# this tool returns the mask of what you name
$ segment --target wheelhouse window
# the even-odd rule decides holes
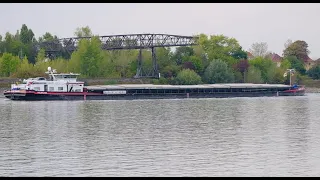
[[[63,91],[63,87],[58,87],[58,91]]]
[[[77,78],[77,75],[55,75],[56,78],[60,79],[64,79]]]
[[[49,87],[49,91],[54,91],[54,87]]]
[[[34,87],[33,89],[36,91],[40,91],[40,87]]]

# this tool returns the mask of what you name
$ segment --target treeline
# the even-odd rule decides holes
[[[297,70],[296,74],[297,80],[305,75],[309,75],[313,77],[320,77],[320,68],[316,66],[307,72],[304,66],[304,60],[309,52],[307,43],[303,41],[287,42],[283,53],[284,57],[280,66],[271,60],[266,43],[254,43],[249,51],[255,57],[248,59],[247,53],[242,48],[237,40],[223,35],[215,35],[209,36],[202,34],[199,37],[199,45],[190,47],[177,47],[174,52],[169,48],[157,48],[156,52],[158,67],[161,77],[160,79],[154,80],[154,83],[169,84],[189,84],[212,83],[230,83],[234,82],[241,83],[288,83],[288,76],[284,77],[285,70],[292,68]],[[23,24],[21,30],[14,35],[7,33],[4,38],[0,37],[0,77],[8,77],[25,78],[39,76],[45,76],[44,73],[49,65],[59,72],[68,72],[81,73],[81,76],[87,78],[131,78],[136,74],[137,66],[138,50],[121,50],[105,51],[101,49],[101,43],[98,37],[95,36],[89,40],[83,39],[79,42],[78,49],[72,53],[70,57],[66,54],[62,54],[58,59],[50,60],[45,57],[45,53],[42,48],[38,53],[34,47],[35,43],[57,39],[59,38],[47,32],[36,40],[33,31]],[[143,49],[142,53],[143,59],[142,68],[144,72],[150,72],[152,69],[152,57],[151,52]],[[86,36],[93,36],[89,27],[83,27],[76,30],[75,35],[79,37]]]

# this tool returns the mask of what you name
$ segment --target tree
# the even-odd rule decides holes
[[[79,72],[79,70],[82,75],[89,77],[97,77],[99,76],[101,71],[99,71],[99,63],[104,59],[103,54],[103,52],[101,48],[101,42],[98,37],[92,37],[92,39],[91,40],[85,39],[80,40],[78,50],[74,52],[73,51],[72,58],[70,61],[70,70],[74,72]]]
[[[308,76],[312,78],[313,79],[320,79],[320,65],[317,65],[311,68],[307,71]]]
[[[308,49],[308,44],[304,41],[298,40],[291,44],[283,51],[283,55],[284,57],[295,56],[300,60],[303,61],[305,61],[309,59],[308,54],[311,52]]]
[[[245,82],[248,83],[254,83],[258,84],[263,82],[262,78],[261,77],[261,71],[257,68],[253,66],[250,66],[248,69],[247,73],[245,73]]]
[[[265,57],[268,53],[268,46],[266,42],[261,42],[259,43],[254,43],[252,44],[250,49],[249,50],[250,53],[255,57]]]
[[[161,75],[162,76],[166,78],[169,78],[176,77],[181,68],[180,66],[174,65],[170,65],[172,66],[167,66],[165,67],[160,71]]]
[[[40,50],[37,55],[36,59],[36,63],[46,62],[44,61],[46,61],[45,50],[44,49],[40,49]]]
[[[205,51],[208,55],[209,60],[210,59],[218,59],[222,60],[226,62],[230,65],[236,64],[237,62],[237,58],[241,59],[242,58],[244,57],[244,52],[240,52],[242,51],[242,49],[238,42],[235,38],[230,38],[226,36],[222,35],[214,35],[209,38],[205,35],[201,34],[199,37],[199,44]]]
[[[203,74],[204,67],[203,62],[201,58],[195,55],[191,56],[188,58],[188,60],[190,63],[191,61],[195,69],[195,73],[196,72],[199,74]]]
[[[247,59],[242,59],[244,60],[240,60],[236,65],[236,70],[237,70],[243,74],[241,75],[244,75],[244,71],[245,73],[250,65]]]
[[[239,49],[234,50],[231,54],[232,57],[236,59],[247,59],[248,57],[246,56],[248,56],[246,52],[242,50],[242,47],[237,48]]]
[[[32,30],[31,29],[27,29],[29,28],[24,24],[23,24],[20,31],[20,39],[23,44],[28,44],[32,42],[34,37],[34,34]]]
[[[291,67],[289,68],[292,68],[299,72],[303,75],[306,73],[306,70],[302,61],[297,58],[296,56],[289,56],[285,58],[290,62]]]
[[[293,43],[291,39],[289,39],[285,42],[284,46],[286,50],[292,43]]]
[[[53,36],[51,33],[47,32],[42,36],[44,41],[51,41],[59,39],[56,37],[58,36]]]
[[[193,85],[200,84],[201,82],[201,78],[197,73],[192,70],[188,69],[183,69],[185,70],[180,71],[175,79],[177,84],[186,85]]]
[[[177,65],[181,65],[183,62],[187,61],[186,59],[191,56],[195,54],[194,53],[193,48],[185,46],[181,46],[181,47],[176,48],[175,52],[173,54],[172,59]]]
[[[206,69],[204,73],[204,78],[207,83],[227,83],[234,82],[234,75],[232,71],[228,66],[227,63],[221,60],[213,60]]]
[[[265,82],[269,83],[273,82],[274,75],[276,67],[276,63],[274,63],[271,59],[267,58],[259,57],[257,57],[249,61],[250,66],[253,66],[259,69],[261,73],[262,80]]]
[[[281,64],[280,67],[281,69],[286,70],[292,67],[292,66],[289,60],[288,59],[284,59]]]
[[[182,64],[182,68],[185,69],[195,70],[195,67],[192,62],[188,61],[187,61]]]
[[[174,65],[175,63],[175,61],[172,61],[171,56],[172,55],[170,51],[170,48],[158,47],[160,48],[156,48],[156,52],[157,62],[159,68],[159,72],[160,71],[165,67],[169,65]]]
[[[16,56],[14,56],[10,53],[4,53],[2,57],[1,58],[0,62],[1,66],[0,68],[3,76],[8,77],[12,75],[13,73],[17,71],[18,66],[20,62],[20,59]]]
[[[75,32],[75,34],[74,32],[75,36],[80,37],[88,37],[93,36],[93,34],[90,28],[88,27],[90,26],[86,26],[84,27],[78,27]]]
[[[33,65],[29,63],[27,57],[25,56],[22,60],[21,64],[20,64],[16,74],[16,77],[21,78],[26,78],[33,77],[34,75]]]

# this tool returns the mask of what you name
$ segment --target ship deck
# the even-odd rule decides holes
[[[267,89],[283,89],[288,90],[292,86],[280,84],[261,84],[241,83],[231,83],[229,84],[211,84],[191,85],[164,85],[144,84],[126,84],[108,85],[104,85],[84,86],[89,90],[93,91],[110,90],[119,90],[138,89],[241,89],[262,89],[260,88]]]

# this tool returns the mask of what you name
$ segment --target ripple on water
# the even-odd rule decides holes
[[[203,99],[127,101],[101,101],[19,102],[0,99],[0,176],[316,176],[320,176],[319,129],[319,115],[320,95],[313,94],[302,97]]]

